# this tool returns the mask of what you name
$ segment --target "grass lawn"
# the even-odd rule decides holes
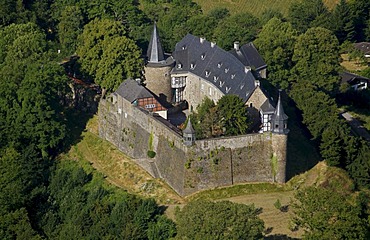
[[[247,12],[251,13],[256,16],[260,16],[263,12],[269,9],[273,9],[279,11],[286,16],[289,8],[291,4],[298,0],[193,0],[198,4],[199,4],[205,13],[209,12],[211,10],[216,7],[223,7],[228,9],[232,14],[236,13]],[[324,2],[330,9],[334,7],[340,0],[324,0]]]

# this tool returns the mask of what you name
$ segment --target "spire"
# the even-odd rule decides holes
[[[156,23],[154,23],[153,33],[152,34],[148,48],[147,54],[148,60],[149,62],[156,63],[160,62],[165,60],[164,55],[164,53],[161,44],[157,28]]]
[[[185,128],[183,131],[183,135],[184,143],[185,145],[190,146],[194,144],[195,140],[195,131],[192,125],[190,117]]]
[[[281,100],[281,90],[279,90],[279,96],[276,108],[273,116],[271,120],[272,128],[272,132],[278,133],[282,133],[287,134],[289,131],[289,129],[287,129],[287,124],[288,116],[285,114]]]

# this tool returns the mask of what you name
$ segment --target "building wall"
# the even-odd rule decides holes
[[[187,77],[185,90],[184,88],[184,99],[186,99],[189,104],[189,109],[197,110],[196,109],[196,108],[202,101],[206,96],[212,100],[216,103],[224,94],[215,86],[209,82],[191,73],[187,73],[182,75]],[[175,75],[178,76],[183,76],[179,74],[178,74]]]
[[[256,124],[257,125],[261,124],[259,109],[260,109],[262,105],[267,99],[267,98],[260,88],[260,86],[257,86],[251,96],[246,102],[245,104],[246,104],[249,115],[252,121],[255,125],[250,127],[254,128]]]
[[[175,191],[184,196],[200,190],[246,182],[285,182],[286,146],[287,136],[269,133],[259,134],[252,134],[234,137],[200,140],[196,141],[193,146],[187,147],[183,144],[182,135],[166,126],[154,116],[135,107],[119,96],[113,102],[109,97],[105,100],[101,100],[99,107],[99,133],[101,137],[111,142],[130,157],[137,158],[146,158],[156,164],[159,174]],[[156,157],[150,160],[147,155],[148,150],[156,151]]]

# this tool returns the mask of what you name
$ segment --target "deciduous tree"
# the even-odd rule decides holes
[[[119,22],[106,19],[100,20],[96,19],[84,26],[84,30],[79,39],[80,41],[77,51],[78,56],[79,54],[82,69],[92,76],[95,82],[99,85],[106,91],[114,91],[122,81],[128,78],[134,78],[140,76],[140,71],[142,67],[142,62],[140,58],[141,53],[134,41],[125,36],[124,26]]]
[[[214,38],[219,46],[226,50],[230,50],[233,46],[234,41],[238,41],[243,44],[252,41],[256,38],[257,34],[257,30],[258,30],[260,26],[259,19],[248,13],[239,13],[241,14],[236,14],[226,18],[221,21],[218,25],[214,31]]]
[[[292,58],[293,54],[294,47],[298,34],[293,28],[289,22],[284,22],[277,18],[273,18],[264,26],[262,30],[259,34],[255,42],[256,46],[266,62],[268,67],[268,79],[276,86],[284,89],[288,88],[289,84],[288,80],[290,75],[290,71],[293,66]]]
[[[304,237],[307,239],[367,239],[368,230],[366,227],[367,223],[366,220],[361,218],[361,209],[340,193],[320,188],[311,187],[298,191],[295,195],[295,200],[293,204],[294,213],[293,222],[306,231]]]
[[[178,232],[178,237],[188,239],[262,239],[263,235],[264,224],[262,220],[258,218],[258,214],[253,205],[246,205],[238,204],[227,201],[218,202],[198,201],[188,203],[182,210],[175,212]]]

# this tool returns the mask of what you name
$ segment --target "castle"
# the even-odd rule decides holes
[[[155,24],[148,48],[145,69],[145,87],[137,81],[130,79],[124,81],[117,90],[99,103],[99,135],[109,141],[138,162],[143,167],[154,176],[162,178],[180,195],[187,195],[199,190],[248,182],[275,182],[284,183],[286,179],[286,160],[288,129],[286,116],[279,96],[277,104],[267,95],[260,85],[259,78],[266,78],[266,65],[252,43],[240,46],[238,42],[234,42],[234,49],[228,52],[220,48],[213,42],[188,34],[177,44],[172,55],[167,56],[163,51],[157,29]],[[259,127],[259,132],[240,136],[196,140],[195,133],[190,120],[182,132],[174,123],[172,116],[185,108],[193,112],[206,96],[215,102],[227,94],[234,94],[242,98],[255,125]]]

